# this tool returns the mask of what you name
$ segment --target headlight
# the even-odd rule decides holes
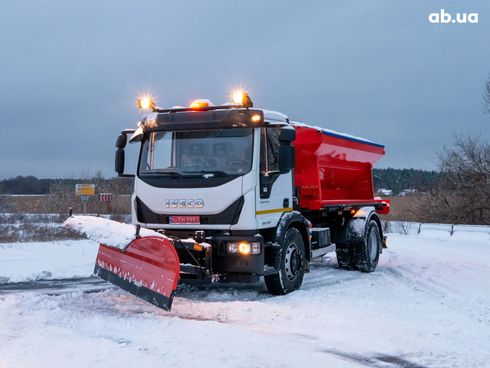
[[[228,243],[227,246],[227,253],[231,253],[232,254],[237,253],[238,249],[237,243]]]
[[[260,242],[255,242],[241,241],[239,242],[233,242],[227,243],[227,253],[230,254],[236,254],[238,253],[244,255],[254,254],[252,255],[260,254],[261,250]]]

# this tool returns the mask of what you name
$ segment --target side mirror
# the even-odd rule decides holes
[[[289,144],[295,140],[296,134],[296,130],[290,126],[285,126],[281,128],[279,135],[279,140],[281,144]]]
[[[125,153],[124,149],[117,148],[115,155],[115,170],[118,174],[120,176],[124,174],[125,158]]]
[[[281,144],[279,148],[279,170],[281,174],[282,174],[286,173],[295,168],[295,152],[294,148],[290,145],[283,145]]]
[[[120,177],[131,177],[135,175],[129,174],[124,174],[125,164],[125,149],[127,141],[127,134],[126,132],[122,132],[118,137],[116,141],[115,163],[115,170]]]
[[[279,135],[279,140],[280,144],[279,149],[279,170],[281,174],[286,173],[295,168],[295,152],[294,148],[291,144],[294,140],[296,136],[296,130],[289,126],[282,128]]]

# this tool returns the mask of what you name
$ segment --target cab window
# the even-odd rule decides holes
[[[260,172],[267,175],[270,173],[279,172],[279,141],[280,127],[273,127],[269,128],[261,128],[261,144],[260,167]]]

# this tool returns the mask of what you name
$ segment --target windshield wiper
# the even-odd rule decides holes
[[[168,176],[182,178],[183,178],[183,174],[177,171],[173,171],[157,170],[153,170],[151,171],[144,172],[144,175],[149,175]]]
[[[218,176],[223,177],[227,177],[231,176],[230,174],[224,171],[216,170],[214,170],[206,171],[203,170],[201,171],[184,172],[184,174],[188,174],[186,173],[193,174],[197,174],[200,176],[208,176],[213,177]]]
[[[141,174],[148,175],[163,176],[167,176],[179,178],[192,177],[228,177],[232,175],[224,171],[217,170],[205,171],[204,170],[200,171],[187,171],[181,172],[177,171],[159,170],[150,170],[152,171],[147,171]]]

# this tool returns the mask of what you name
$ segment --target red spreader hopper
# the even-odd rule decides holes
[[[375,199],[373,193],[372,170],[373,164],[385,154],[384,146],[370,141],[340,133],[302,125],[296,125],[296,139],[294,143],[296,155],[295,186],[299,192],[299,204],[301,209],[318,210],[329,206],[355,204],[360,205],[371,205],[380,202],[384,205],[383,209],[379,208],[378,213],[387,213],[389,209],[389,201]]]
[[[156,236],[147,236],[134,239],[124,250],[118,248],[100,244],[96,261],[94,273],[98,276],[143,299],[155,305],[168,311],[170,310],[179,278],[180,266],[178,255],[173,245],[169,239]]]

